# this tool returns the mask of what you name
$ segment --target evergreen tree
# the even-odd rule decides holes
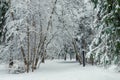
[[[5,24],[5,15],[9,7],[9,2],[5,0],[0,0],[0,38],[1,38],[4,24]],[[1,39],[0,41],[1,43]]]
[[[110,63],[118,64],[120,61],[119,57],[120,59],[120,0],[91,0],[94,4],[94,8],[95,8],[97,12],[96,29],[99,30],[99,36],[97,36],[99,40],[97,45],[100,45],[102,42],[103,44],[101,48],[101,51],[100,49],[99,47],[99,51],[97,55],[98,56],[100,56],[101,54],[102,59],[101,57],[101,61],[104,61],[101,63],[108,64],[112,64]],[[102,48],[103,47],[105,48]]]

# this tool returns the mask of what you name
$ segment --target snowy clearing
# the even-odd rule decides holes
[[[82,65],[78,65],[80,64],[74,61],[70,61],[56,60],[52,60],[54,61],[47,60],[45,64],[41,64],[40,69],[36,71],[32,73],[33,72],[31,72],[27,74],[28,73],[18,74],[8,74],[7,68],[8,67],[3,64],[4,65],[0,65],[0,80],[120,80],[120,73],[112,72],[98,67],[87,65],[86,67],[82,67]]]

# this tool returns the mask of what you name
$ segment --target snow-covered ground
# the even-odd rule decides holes
[[[120,73],[112,72],[98,67],[87,65],[86,67],[82,67],[82,65],[78,65],[80,64],[74,61],[70,61],[54,60],[53,61],[47,60],[45,64],[41,64],[39,70],[37,70],[34,72],[19,74],[9,74],[7,70],[6,71],[7,66],[3,65],[5,64],[0,65],[0,80],[120,80]]]

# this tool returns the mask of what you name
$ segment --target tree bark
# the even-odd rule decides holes
[[[29,50],[30,48],[30,43],[29,39],[30,35],[29,30],[29,26],[27,26],[27,45],[28,49],[27,62],[27,72],[28,74],[29,70],[30,58],[29,60],[30,56],[30,54],[29,56],[30,52]]]
[[[77,50],[75,41],[73,39],[73,46],[75,51],[76,57],[77,60],[78,58],[79,63],[82,64],[80,56],[78,55],[78,51]]]
[[[82,51],[83,59],[83,67],[85,67],[85,53],[86,52]]]

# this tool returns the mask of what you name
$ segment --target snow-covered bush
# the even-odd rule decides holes
[[[17,60],[15,60],[14,59],[13,64],[12,66],[9,66],[9,73],[17,74],[18,73],[24,73],[25,71],[25,67],[24,63]]]

